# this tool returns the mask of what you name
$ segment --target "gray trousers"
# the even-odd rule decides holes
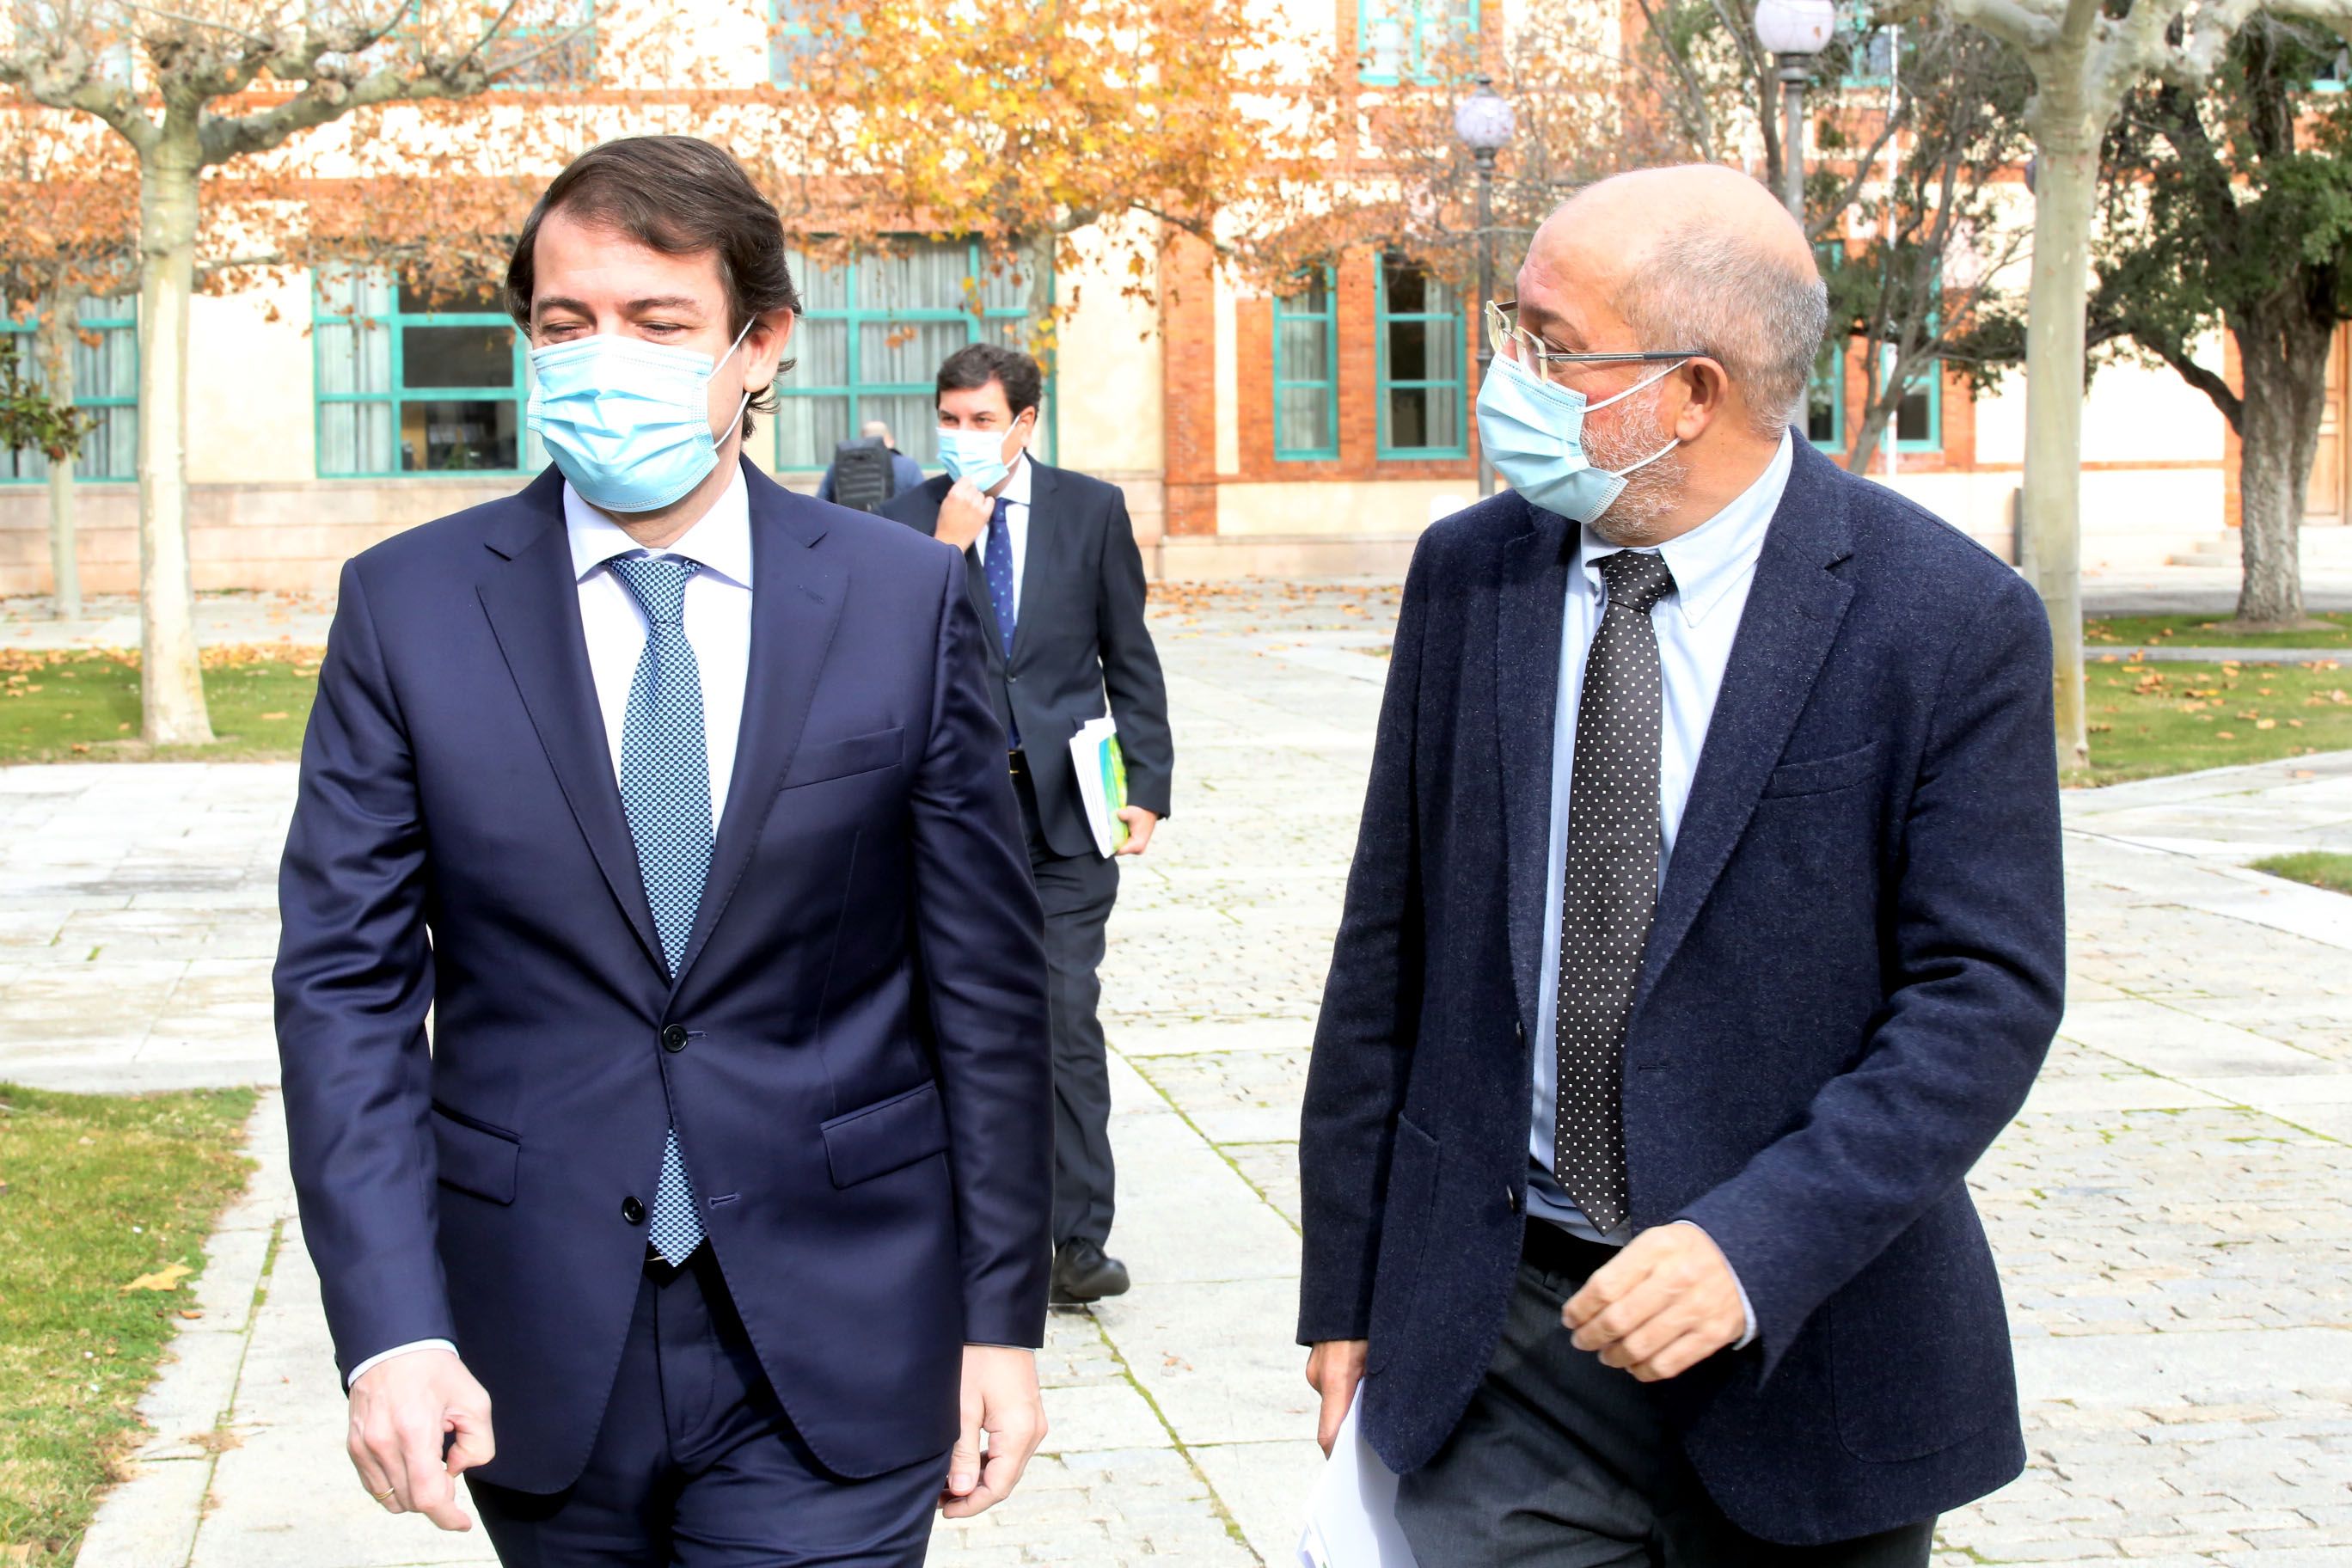
[[[1088,851],[1075,857],[1058,856],[1043,838],[1030,777],[1024,772],[1014,777],[1023,807],[1034,883],[1043,906],[1055,1110],[1054,1189],[1051,1237],[1056,1247],[1074,1239],[1107,1244],[1113,1222],[1115,1178],[1108,1132],[1110,1105],[1105,1037],[1097,1015],[1108,922],[1119,888],[1118,863]]]
[[[1608,1251],[1594,1243],[1545,1246],[1522,1261],[1502,1343],[1460,1425],[1432,1463],[1400,1479],[1396,1516],[1423,1568],[1926,1568],[1931,1554],[1934,1521],[1831,1546],[1800,1548],[1769,1543],[1740,1531],[1714,1506],[1683,1453],[1654,1388],[1574,1347],[1559,1316],[1563,1304]]]

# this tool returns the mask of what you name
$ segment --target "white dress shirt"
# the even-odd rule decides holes
[[[1675,588],[1651,610],[1661,662],[1663,706],[1660,755],[1661,889],[1770,520],[1779,506],[1793,460],[1790,439],[1785,432],[1778,450],[1752,485],[1706,522],[1654,548],[1671,570]],[[1567,833],[1578,704],[1587,655],[1605,608],[1605,584],[1597,563],[1618,549],[1584,526],[1568,577],[1554,729],[1544,932],[1535,1031],[1529,1041],[1534,1070],[1529,1151],[1533,1163],[1528,1193],[1528,1211],[1588,1240],[1621,1245],[1631,1238],[1630,1223],[1605,1236],[1569,1200],[1551,1174],[1555,1139],[1557,995]],[[1754,1315],[1750,1308],[1747,1338],[1754,1336]]]
[[[685,630],[695,650],[701,682],[714,832],[723,814],[738,747],[749,666],[753,590],[748,493],[740,471],[709,511],[664,551],[646,551],[609,516],[586,502],[567,482],[562,492],[565,522],[576,580],[585,648],[617,784],[628,699],[650,627],[642,605],[607,563],[622,556],[678,556],[694,560],[699,568],[688,581],[684,602]],[[346,1386],[382,1361],[416,1350],[457,1348],[446,1340],[430,1340],[401,1344],[363,1360],[351,1373]]]

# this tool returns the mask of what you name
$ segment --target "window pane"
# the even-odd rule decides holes
[[[1383,301],[1385,310],[1391,314],[1414,313],[1435,308],[1425,302],[1431,289],[1427,276],[1419,267],[1394,258],[1383,259]]]
[[[1029,308],[1031,289],[1028,274],[1010,265],[1003,265],[1000,270],[997,264],[983,258],[981,264],[981,297],[983,307],[988,310],[1021,310],[1025,314]]]
[[[1336,413],[1332,391],[1328,386],[1286,386],[1277,391],[1276,439],[1278,451],[1323,451],[1336,448]]]
[[[906,322],[866,322],[860,327],[860,379],[865,384],[904,383],[931,384],[943,359],[970,342],[971,331],[968,319],[946,321]]]
[[[1363,13],[1362,70],[1365,77],[1381,79],[1396,79],[1402,77],[1407,39],[1405,23],[1379,0],[1367,0]],[[1389,0],[1392,4],[1410,0]]]
[[[961,242],[918,245],[904,252],[891,255],[869,254],[857,258],[857,306],[862,310],[880,312],[907,310],[965,309],[969,303],[963,286],[969,271],[969,249]]]
[[[392,408],[388,403],[338,403],[320,406],[319,426],[319,470],[327,475],[385,474],[396,470]]]
[[[778,465],[787,470],[820,470],[830,463],[835,446],[849,436],[849,405],[847,398],[789,395],[781,399],[778,418]]]
[[[786,387],[829,388],[846,386],[849,377],[847,356],[848,324],[841,321],[803,320],[791,341],[788,350],[796,363],[784,381]]]
[[[515,400],[419,400],[401,405],[401,468],[407,471],[512,470],[519,467],[519,408]]]
[[[391,391],[391,327],[356,319],[319,322],[313,330],[318,342],[319,389],[321,393],[383,393]]]
[[[1843,374],[1843,339],[1825,339],[1817,355],[1813,374],[1809,382],[1806,437],[1811,443],[1820,447],[1833,447],[1841,442],[1843,433],[1838,427],[1839,377]]]
[[[128,479],[136,478],[137,410],[134,406],[114,406],[95,410],[97,425],[83,439],[79,458],[79,474],[91,479]]]
[[[1276,376],[1285,381],[1325,381],[1330,376],[1329,324],[1324,318],[1286,318],[1279,323],[1276,344]]]
[[[936,434],[937,416],[935,396],[929,391],[918,394],[870,395],[858,399],[857,418],[861,428],[865,420],[878,419],[888,425],[896,446],[902,453],[927,468],[938,467]]]
[[[404,281],[397,286],[398,310],[406,314],[438,314],[442,315],[485,314],[505,317],[507,313],[502,293],[488,283],[433,296]]]
[[[795,250],[788,253],[788,264],[805,310],[840,310],[847,308],[847,268],[833,265],[820,266],[811,261],[804,252]]]
[[[403,329],[403,385],[413,388],[512,387],[514,380],[513,328],[508,327],[460,326],[407,326]]]
[[[1896,437],[1900,442],[1927,442],[1934,438],[1930,402],[1934,383],[1930,382],[1913,384],[1897,408]]]
[[[1454,321],[1409,320],[1390,321],[1388,328],[1388,377],[1392,382],[1405,382],[1455,379],[1460,374],[1461,332]]]

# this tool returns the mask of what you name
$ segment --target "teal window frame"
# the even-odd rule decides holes
[[[1277,461],[1337,460],[1339,457],[1338,282],[1335,269],[1328,266],[1319,269],[1325,301],[1320,310],[1300,310],[1288,308],[1295,295],[1279,294],[1274,299],[1271,353],[1274,398],[1275,456]],[[1286,391],[1318,390],[1329,399],[1328,442],[1311,447],[1285,445],[1281,414]],[[1323,325],[1326,353],[1322,376],[1311,380],[1284,377],[1281,346],[1285,323],[1296,321],[1318,321]]]
[[[1941,370],[1939,358],[1931,360],[1906,384],[1906,398],[1914,391],[1925,392],[1927,411],[1927,437],[1907,440],[1899,436],[1900,404],[1895,417],[1898,427],[1896,448],[1898,453],[1941,452],[1944,445],[1941,419]]]
[[[85,331],[131,334],[131,391],[100,395],[83,391],[84,377],[77,375],[76,409],[99,413],[109,423],[127,416],[133,424],[128,447],[133,455],[128,469],[94,471],[89,461],[89,444],[103,433],[101,428],[84,437],[83,449],[76,460],[75,482],[121,483],[136,479],[137,420],[139,416],[138,385],[141,371],[136,295],[106,300],[85,298],[79,306],[79,327]],[[0,453],[0,461],[8,471],[0,472],[0,486],[47,483],[47,458],[39,452]],[[21,336],[18,363],[37,381],[43,376],[34,340],[41,320],[37,314],[23,319],[0,311],[0,331]]]
[[[1387,279],[1391,258],[1383,256],[1376,260],[1376,305],[1374,321],[1377,342],[1376,391],[1379,400],[1377,458],[1381,460],[1436,460],[1468,458],[1467,421],[1469,347],[1467,316],[1462,311],[1390,311]],[[1417,321],[1449,324],[1462,335],[1455,351],[1456,374],[1451,378],[1391,379],[1390,365],[1390,326],[1396,321]],[[1390,427],[1391,395],[1394,391],[1447,387],[1454,389],[1454,439],[1451,445],[1408,447],[1392,445]]]
[[[1821,451],[1843,451],[1846,415],[1843,390],[1852,339],[1845,334],[1826,333],[1808,383],[1806,438]],[[1811,415],[1817,395],[1826,389],[1831,417],[1831,435],[1827,443],[1813,440],[1811,434]],[[1845,252],[1841,241],[1819,241],[1814,246],[1818,265],[1824,276],[1842,267]]]
[[[775,472],[798,476],[821,474],[831,459],[813,466],[785,461],[782,405],[793,399],[845,399],[849,405],[845,429],[853,436],[868,415],[864,410],[866,400],[912,396],[933,397],[937,388],[934,375],[917,381],[867,382],[863,379],[865,327],[961,321],[967,325],[966,343],[991,340],[1013,344],[1001,331],[1005,325],[1026,322],[1028,310],[1019,306],[985,307],[976,315],[968,303],[939,307],[866,308],[858,300],[860,271],[856,255],[844,267],[844,306],[803,306],[803,322],[844,322],[845,383],[803,384],[798,366],[778,380],[775,390],[781,406],[770,447]],[[1055,446],[1056,377],[1049,374],[1044,384],[1038,454],[1049,460]],[[989,262],[981,242],[968,239],[965,243],[967,280],[985,279]],[[805,255],[795,252],[794,274],[799,282]],[[908,431],[893,430],[912,456]],[[1054,279],[1046,279],[1048,300],[1053,298]],[[929,463],[926,471],[940,471],[937,463]]]
[[[313,341],[314,470],[318,478],[342,479],[433,479],[458,475],[472,477],[510,477],[536,473],[543,464],[537,437],[529,428],[526,416],[530,384],[528,338],[511,317],[503,311],[408,311],[398,309],[398,281],[394,279],[394,310],[380,317],[327,309],[323,293],[327,272],[314,272],[311,285]],[[516,405],[518,465],[512,468],[354,469],[348,471],[329,469],[326,459],[325,413],[332,405],[381,403],[391,405],[394,451],[403,450],[401,405],[409,403],[512,401]],[[505,328],[511,333],[512,372],[506,387],[415,388],[405,386],[404,330],[408,326]],[[327,393],[321,356],[332,351],[319,327],[347,328],[356,319],[375,323],[366,330],[389,331],[388,390],[381,392]]]
[[[1440,50],[1458,27],[1462,36],[1475,39],[1480,34],[1482,0],[1466,0],[1458,7],[1449,0],[1359,0],[1357,44],[1360,83],[1366,86],[1438,85],[1442,80],[1428,65],[1433,40]],[[1394,16],[1405,29],[1401,57],[1402,71],[1384,72],[1372,68],[1370,43],[1374,24]]]

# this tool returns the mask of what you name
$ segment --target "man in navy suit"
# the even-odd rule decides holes
[[[451,1483],[461,1473],[508,1565],[919,1564],[934,1512],[973,1514],[1006,1494],[1045,1432],[1033,1360],[1045,1320],[1051,1103],[1041,924],[958,552],[895,524],[787,493],[740,457],[786,350],[797,306],[778,216],[726,153],[686,137],[607,142],[559,174],[522,230],[507,279],[510,310],[533,345],[532,418],[556,464],[520,493],[397,536],[346,566],[282,871],[278,1015],[295,1183],[351,1406],[350,1453],[380,1504],[468,1529]]]
[[[1803,235],[1756,182],[1720,167],[1621,175],[1580,193],[1538,232],[1508,307],[1487,309],[1498,357],[1480,394],[1481,438],[1515,489],[1435,525],[1417,551],[1401,613],[1360,840],[1313,1055],[1301,1136],[1305,1256],[1300,1325],[1328,1445],[1360,1388],[1361,1431],[1401,1478],[1396,1511],[1423,1568],[1629,1564],[1920,1568],[1939,1513],[2008,1482],[2024,1461],[2002,1298],[1964,1176],[2022,1101],[2055,1029],[2063,989],[2062,889],[2047,622],[2014,572],[1918,507],[1842,470],[1788,431],[1825,324],[1825,297]]]

